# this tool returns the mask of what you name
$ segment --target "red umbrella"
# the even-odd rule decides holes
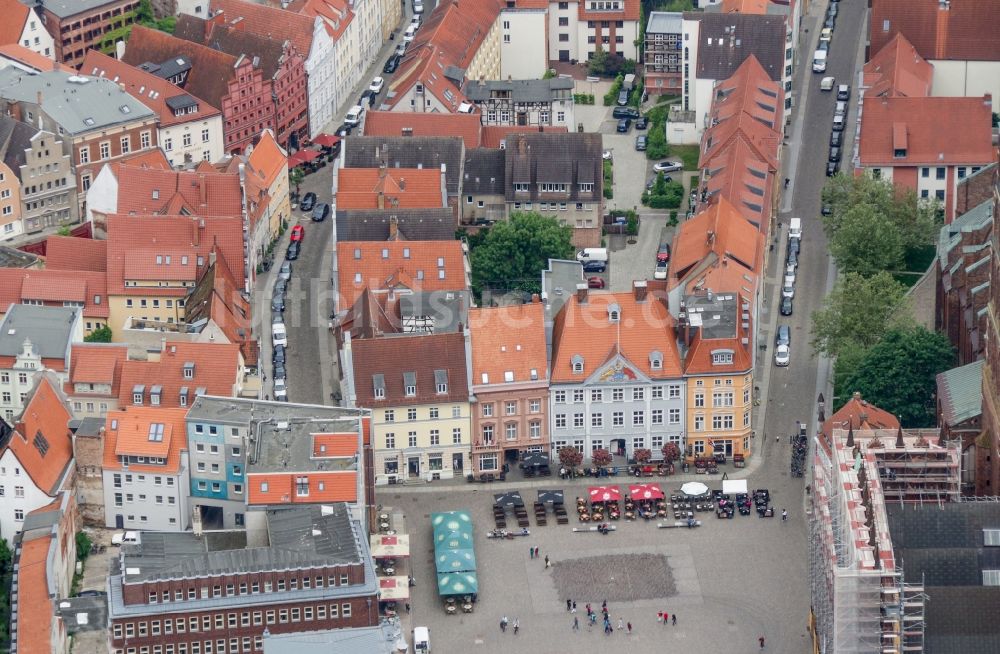
[[[306,150],[301,150],[291,155],[288,159],[288,167],[291,169],[303,163],[311,161],[319,157],[320,153],[314,150],[304,149]]]
[[[609,486],[589,487],[590,502],[618,502],[621,498],[620,488],[616,485]]]
[[[663,499],[665,496],[660,487],[654,484],[635,484],[629,486],[629,493],[633,500],[650,500]]]
[[[322,147],[331,147],[336,144],[341,140],[339,136],[332,135],[325,133],[320,133],[312,142]]]

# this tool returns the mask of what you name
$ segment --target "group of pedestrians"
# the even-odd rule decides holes
[[[677,614],[670,614],[666,611],[662,611],[657,613],[657,620],[665,626],[669,624],[676,627],[677,621]]]
[[[603,620],[603,627],[605,635],[611,635],[615,631],[607,604],[607,600],[603,600],[600,613]],[[580,628],[579,617],[575,615],[577,611],[577,606],[576,601],[567,598],[566,603],[567,611],[574,614],[571,629],[577,632]],[[587,603],[585,606],[588,628],[595,626],[598,618],[598,612],[593,609],[591,604]],[[626,622],[623,617],[619,617],[617,624],[617,630],[631,634],[633,628],[631,622]]]
[[[507,616],[503,615],[500,621],[500,628],[502,632],[506,632],[507,628],[510,623]],[[517,635],[519,631],[519,619],[515,617],[512,626],[514,635]]]

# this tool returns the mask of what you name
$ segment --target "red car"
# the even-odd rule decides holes
[[[292,228],[290,237],[292,242],[302,241],[304,237],[304,226],[296,224]]]
[[[665,262],[669,261],[670,253],[670,247],[668,243],[661,243],[658,249],[656,256],[657,262]]]
[[[601,289],[605,288],[605,281],[603,278],[596,276],[588,278],[588,287],[594,289]]]

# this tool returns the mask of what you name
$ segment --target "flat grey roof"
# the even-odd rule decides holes
[[[700,327],[704,338],[713,339],[730,338],[735,337],[737,332],[736,327],[739,308],[739,296],[734,293],[722,293],[709,295],[689,295],[684,297],[687,313],[692,326],[696,326],[696,321],[700,320]]]
[[[264,654],[329,654],[333,652],[340,654],[391,654],[396,651],[392,646],[401,635],[398,628],[387,624],[377,626],[340,629],[323,631],[265,635],[263,645]]]
[[[64,18],[72,16],[107,5],[113,5],[124,4],[116,0],[45,0],[44,7],[60,18]]]
[[[358,469],[356,458],[332,458],[314,459],[313,434],[324,433],[356,433],[358,440],[358,452],[362,450],[360,421],[355,418],[332,420],[321,418],[296,418],[286,421],[262,423],[259,430],[254,426],[250,436],[257,441],[251,443],[247,467],[247,473],[260,473],[290,471],[306,472],[312,470],[334,471]]]
[[[510,101],[531,102],[547,102],[552,100],[555,91],[571,91],[574,86],[574,80],[555,77],[546,79],[508,80],[470,80],[464,85],[463,92],[472,102],[483,102],[489,100],[494,91],[508,92]]]
[[[649,19],[647,23],[646,33],[678,34],[682,33],[683,17],[680,12],[657,12],[655,11],[650,13]]]
[[[197,398],[191,406],[187,415],[188,419],[237,425],[248,426],[251,422],[292,420],[298,418],[324,419],[331,420],[364,416],[369,414],[368,410],[298,403],[286,403],[270,401],[202,395]]]
[[[14,67],[8,67],[0,71],[0,97],[18,102],[37,103],[38,94],[42,96],[42,109],[65,131],[71,134],[84,133],[156,116],[154,112],[126,92],[111,80],[67,73],[61,70],[29,74]]]
[[[30,340],[36,352],[43,358],[64,358],[70,342],[74,320],[77,316],[78,309],[72,308],[13,304],[0,324],[0,356],[16,356],[21,353],[25,340]]]
[[[92,596],[65,598],[58,601],[56,611],[63,618],[67,631],[70,635],[83,632],[103,630],[107,629],[107,615],[108,611],[106,594],[99,596]]]

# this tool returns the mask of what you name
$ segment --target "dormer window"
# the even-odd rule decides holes
[[[300,497],[309,496],[309,484],[308,477],[296,477],[296,495]]]
[[[416,397],[416,376],[414,372],[404,372],[404,392],[406,397]]]
[[[136,385],[133,389],[133,405],[142,405],[145,388],[144,385]]]
[[[380,374],[375,374],[373,377],[373,391],[375,399],[383,399],[386,397],[384,375]]]
[[[612,304],[608,306],[608,316],[610,322],[618,322],[620,318],[620,306],[617,304]]]
[[[156,385],[151,388],[150,395],[151,404],[154,406],[158,406],[160,404],[162,393],[162,386]]]
[[[663,364],[663,356],[661,352],[657,351],[653,351],[650,355],[650,366],[652,370],[662,370]]]
[[[580,355],[574,355],[571,360],[572,371],[575,373],[583,373],[584,369],[584,358]]]
[[[448,374],[446,370],[440,369],[434,371],[436,390],[437,394],[448,394]]]
[[[734,354],[732,350],[716,350],[712,351],[712,365],[728,365],[733,363]]]
[[[183,375],[184,379],[193,379],[195,366],[194,362],[185,362],[183,369]]]

